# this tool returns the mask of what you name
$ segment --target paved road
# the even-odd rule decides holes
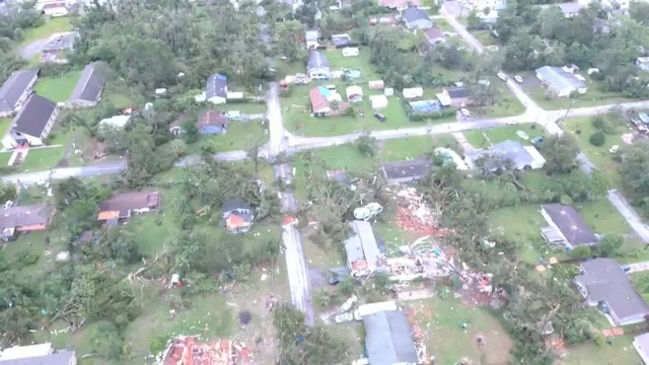
[[[643,261],[645,262],[640,262],[623,265],[620,265],[624,268],[628,269],[627,273],[629,274],[637,272],[640,272],[649,271],[649,261]]]
[[[642,219],[625,198],[622,194],[615,189],[610,189],[607,194],[607,198],[616,209],[625,219],[635,232],[645,243],[649,243],[649,228],[642,221]]]

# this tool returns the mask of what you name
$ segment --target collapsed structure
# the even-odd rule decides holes
[[[251,357],[251,352],[245,345],[239,342],[226,339],[220,339],[207,342],[200,341],[197,336],[180,336],[173,339],[164,353],[161,360],[156,364],[161,365],[231,365],[235,364],[241,359],[245,359]]]

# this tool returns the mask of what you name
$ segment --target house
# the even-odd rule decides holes
[[[645,365],[649,364],[649,333],[645,333],[634,338],[633,345],[636,350],[642,361]]]
[[[74,44],[80,34],[76,31],[73,32],[57,33],[51,36],[45,45],[41,49],[40,62],[49,63],[68,63],[67,54],[74,50]]]
[[[427,176],[431,170],[433,165],[430,161],[423,159],[414,159],[412,160],[407,160],[391,162],[386,162],[381,165],[381,170],[386,180],[392,184],[407,183],[415,181]]]
[[[67,350],[57,350],[53,349],[50,343],[39,344],[26,346],[19,346],[8,348],[0,352],[0,365],[77,365],[76,352]]]
[[[618,11],[622,13],[626,13],[629,11],[630,7],[631,0],[578,0],[578,3],[584,8],[588,7],[590,3],[594,2],[601,6],[604,10],[614,10]]]
[[[323,52],[316,51],[311,51],[309,55],[307,66],[307,74],[311,79],[320,80],[328,80],[332,78],[331,68],[330,67],[327,59]]]
[[[603,19],[599,18],[595,18],[593,21],[593,28],[597,33],[608,34],[611,32],[611,25],[608,20]]]
[[[331,40],[335,47],[338,48],[342,48],[350,46],[352,42],[351,41],[351,37],[347,34],[335,34],[331,36]]]
[[[312,113],[316,116],[323,116],[327,115],[331,113],[331,109],[329,101],[326,96],[321,93],[321,89],[324,87],[317,87],[311,89],[309,93],[310,100]]]
[[[251,205],[239,199],[227,199],[223,201],[222,208],[223,222],[222,224],[229,233],[243,233],[247,232],[252,228],[254,217],[254,210]]]
[[[385,7],[389,9],[394,10],[402,11],[407,9],[410,7],[416,7],[420,6],[420,0],[379,0],[378,2],[379,6]]]
[[[384,88],[384,81],[382,80],[372,80],[374,81],[369,81],[368,84],[369,89],[374,90],[380,90]]]
[[[338,183],[345,186],[352,187],[352,180],[345,170],[342,170],[338,169],[336,170],[328,170],[326,174],[328,180],[331,181]]]
[[[578,212],[571,206],[556,203],[541,205],[541,214],[545,219],[549,226],[542,229],[542,234],[548,242],[561,245],[569,249],[583,245],[591,246],[597,244],[597,237],[589,226],[583,220]]]
[[[457,87],[444,88],[442,93],[436,94],[437,98],[442,105],[442,106],[447,107],[451,106],[461,108],[473,104],[473,102],[471,98],[468,89],[465,87],[461,86]]]
[[[122,129],[132,120],[132,115],[118,115],[103,119],[99,122],[99,126],[102,128],[110,127],[116,129]]]
[[[558,4],[557,5],[560,9],[566,18],[571,18],[577,16],[584,7],[584,6],[577,2],[567,2]]]
[[[353,85],[348,87],[347,86],[346,92],[347,98],[349,102],[355,103],[362,102],[363,100],[363,91],[361,87],[357,85]]]
[[[543,66],[543,67],[536,69],[536,76],[549,91],[558,97],[569,97],[572,93],[577,92],[583,95],[587,90],[587,86],[582,77],[559,67]]]
[[[407,29],[411,30],[415,30],[419,29],[421,30],[433,27],[434,25],[433,21],[429,17],[427,13],[423,10],[419,8],[415,7],[410,7],[403,11],[402,17],[405,25]]]
[[[495,24],[498,20],[499,16],[499,12],[496,10],[491,10],[485,13],[485,11],[481,11],[476,14],[482,24]]]
[[[214,104],[219,104],[226,103],[228,94],[227,77],[221,74],[216,73],[208,77],[206,84],[205,93],[206,100]]]
[[[636,59],[635,63],[638,67],[644,71],[645,71],[649,72],[649,57],[640,57]]]
[[[402,91],[403,96],[405,99],[409,99],[420,98],[423,96],[423,88],[419,87],[416,87],[412,88],[404,88]]]
[[[8,117],[19,111],[20,108],[32,91],[32,87],[38,79],[39,69],[33,70],[22,70],[13,72],[0,88],[0,118]]]
[[[320,34],[318,30],[308,30],[306,31],[305,32],[305,38],[306,48],[309,50],[313,49],[317,49],[319,46],[319,42]]]
[[[388,105],[388,100],[386,96],[384,95],[372,95],[368,98],[370,98],[371,105],[373,110],[383,109],[387,107]]]
[[[477,164],[481,161],[486,164],[496,164],[494,167],[484,166],[490,169],[497,169],[501,167],[495,160],[504,161],[510,161],[515,169],[520,170],[541,169],[545,163],[545,158],[532,146],[523,146],[519,141],[508,140],[496,144],[489,148],[470,152],[466,154],[465,161],[470,169],[475,169]]]
[[[617,326],[624,326],[644,322],[644,317],[649,314],[649,308],[641,296],[636,290],[627,275],[616,260],[608,258],[598,258],[581,263],[582,274],[575,277],[577,287],[589,306],[595,306],[612,320]]]
[[[374,365],[414,365],[420,363],[409,323],[404,313],[398,310],[387,310],[363,316],[362,318],[366,336],[365,343],[369,364]]]
[[[400,21],[394,16],[382,16],[380,17],[370,17],[369,20],[370,25],[379,25],[377,24],[386,25],[393,25],[398,23]],[[404,9],[401,10],[405,10],[405,7]]]
[[[69,12],[67,7],[66,2],[50,2],[52,3],[43,4],[42,9],[43,14],[50,17],[58,17],[67,16]]]
[[[347,47],[342,49],[342,53],[344,57],[353,57],[358,56],[360,52],[358,47]]]
[[[344,241],[348,268],[353,277],[360,277],[370,275],[379,269],[379,260],[381,255],[370,223],[365,221],[352,221],[349,224],[353,232],[351,237]]]
[[[49,134],[58,115],[58,109],[55,103],[34,93],[32,93],[28,98],[22,109],[16,116],[12,122],[10,129],[3,137],[2,144],[5,148],[10,149],[22,145],[39,146],[44,144],[44,140]]]
[[[437,45],[446,42],[446,39],[443,32],[438,28],[434,27],[430,27],[430,28],[425,29],[423,33],[428,43],[432,45]]]
[[[104,86],[106,80],[104,71],[105,63],[101,62],[94,62],[85,66],[77,83],[67,103],[70,107],[91,107],[96,105],[101,100],[101,96]]]
[[[20,232],[28,232],[46,230],[49,223],[50,217],[50,212],[46,206],[41,204],[34,205],[18,206],[11,206],[2,208],[2,216],[0,216],[0,238],[5,241],[12,239]]]
[[[100,203],[97,220],[105,222],[110,225],[114,225],[121,221],[127,220],[134,214],[140,214],[149,212],[158,208],[160,200],[158,191],[143,191],[141,192],[135,192],[119,193],[114,195],[110,198]]]
[[[208,110],[199,117],[196,126],[200,135],[206,135],[223,134],[227,132],[228,120],[225,114],[219,111],[215,110]]]

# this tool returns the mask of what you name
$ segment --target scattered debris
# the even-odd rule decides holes
[[[250,351],[243,343],[226,339],[221,339],[208,342],[202,342],[195,336],[180,336],[171,340],[169,345],[163,355],[161,365],[176,365],[181,364],[204,365],[232,365],[242,358],[250,358],[252,355]]]
[[[243,325],[247,325],[251,322],[252,318],[252,314],[249,311],[245,310],[240,312],[239,312],[238,316],[240,324]]]
[[[439,228],[439,217],[441,216],[439,206],[435,213],[425,201],[422,195],[418,194],[416,189],[412,187],[408,187],[397,192],[397,214],[396,221],[399,228],[406,231],[413,231],[421,234],[430,235],[444,235],[444,230]]]

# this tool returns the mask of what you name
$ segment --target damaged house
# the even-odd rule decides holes
[[[379,269],[380,259],[381,254],[370,223],[363,221],[353,221],[349,223],[353,231],[353,235],[344,242],[346,252],[348,267],[353,277],[359,277],[371,275]]]
[[[252,227],[254,219],[254,210],[251,205],[240,199],[225,199],[222,205],[223,222],[222,224],[229,233],[244,233],[249,231]]]
[[[116,225],[118,222],[128,220],[134,214],[142,214],[157,209],[159,205],[159,193],[156,191],[145,191],[141,192],[129,192],[116,194],[99,204],[99,213],[96,220],[104,222],[109,225]]]

